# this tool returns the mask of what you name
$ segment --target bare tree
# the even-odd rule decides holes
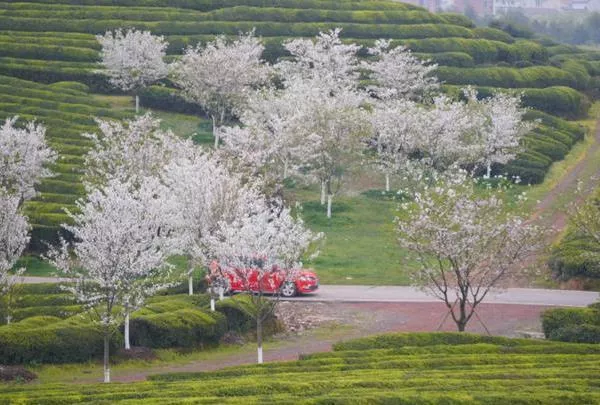
[[[543,241],[540,228],[528,223],[518,216],[509,212],[503,204],[506,188],[502,187],[486,189],[477,185],[477,181],[465,172],[453,168],[443,174],[430,173],[428,178],[420,179],[428,185],[413,194],[414,201],[404,204],[407,219],[396,219],[400,244],[411,251],[416,257],[420,267],[412,271],[412,282],[444,302],[459,331],[464,331],[467,324],[476,313],[476,309],[493,287],[515,275],[520,263],[537,249]]]

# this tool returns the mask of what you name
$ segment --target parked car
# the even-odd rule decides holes
[[[255,292],[260,292],[268,294],[275,294],[279,293],[285,297],[292,297],[299,294],[305,294],[315,292],[319,286],[319,280],[317,276],[313,271],[305,269],[298,270],[290,274],[290,272],[276,267],[271,271],[264,273],[259,287],[259,271],[255,270],[240,271],[230,270],[230,271],[218,269],[213,265],[211,270],[213,279],[225,277],[225,291],[229,293],[235,293],[248,291]],[[220,276],[214,275],[217,271]],[[217,280],[214,285],[218,284]]]

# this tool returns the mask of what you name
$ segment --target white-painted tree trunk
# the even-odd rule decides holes
[[[331,218],[332,214],[332,204],[333,196],[332,194],[328,194],[327,199],[327,218]]]
[[[258,364],[262,364],[263,362],[263,350],[262,346],[259,346],[257,349],[257,360]]]
[[[189,274],[188,283],[189,295],[192,296],[193,294],[193,275],[191,274]]]
[[[130,342],[130,316],[129,311],[126,312],[124,323],[124,334],[125,346],[125,350],[129,350],[131,349]]]
[[[491,163],[488,163],[487,166],[486,177],[489,178],[491,177]]]
[[[390,191],[390,180],[389,173],[386,173],[385,176],[385,191],[388,192]]]
[[[136,94],[135,97],[135,111],[137,115],[139,112],[139,108],[140,104],[139,95]]]
[[[219,293],[219,299],[220,301],[224,300],[224,289],[223,287],[219,287],[218,291]]]
[[[11,323],[12,317],[11,315],[7,315],[6,318],[7,325],[10,325]]]
[[[326,195],[326,182],[322,181],[321,184],[321,205],[325,205]]]
[[[109,336],[108,331],[104,330],[104,357],[103,361],[104,375],[104,383],[110,383],[110,378],[109,357]]]
[[[210,307],[211,311],[215,312],[215,299],[212,297],[211,296],[210,303]]]

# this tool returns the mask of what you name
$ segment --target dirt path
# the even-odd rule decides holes
[[[276,337],[271,347],[265,349],[265,362],[297,360],[299,354],[329,351],[334,343],[344,340],[381,333],[402,331],[409,332],[437,330],[447,310],[442,303],[323,303],[314,302],[308,303],[296,302],[287,304],[293,305],[295,311],[300,314],[304,313],[311,324],[320,327],[300,332]],[[523,336],[523,332],[537,332],[541,330],[540,315],[548,306],[515,305],[509,304],[481,304],[478,313],[491,334],[516,337]],[[118,365],[112,368],[115,373],[113,380],[120,382],[143,381],[149,375],[160,373],[209,371],[244,364],[253,364],[256,360],[255,348],[250,342],[247,350],[240,354],[222,357],[217,360],[197,361],[177,366],[150,367],[143,372],[135,372],[122,374],[118,372]],[[486,333],[485,328],[477,319],[473,319],[469,325],[467,331],[478,333]],[[447,319],[440,329],[444,331],[456,331],[451,319]]]
[[[594,177],[600,176],[600,162],[594,161],[595,156],[600,149],[600,119],[596,125],[593,143],[582,160],[558,182],[558,184],[547,194],[543,200],[538,203],[531,219],[537,219],[543,216],[549,211],[552,212],[548,222],[556,231],[556,233],[560,233],[565,227],[567,223],[567,206],[556,207],[558,199],[568,193],[574,193],[579,180],[584,181],[584,188],[587,194],[593,190],[594,186],[598,184],[598,179],[582,178],[582,174],[586,168],[595,165]]]

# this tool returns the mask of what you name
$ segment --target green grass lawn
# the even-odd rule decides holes
[[[326,219],[325,207],[320,205],[318,189],[314,187],[286,189],[287,195],[292,202],[299,201],[303,208],[302,215],[308,225],[316,232],[323,232],[326,236],[320,250],[320,255],[312,262],[306,262],[305,266],[314,267],[324,284],[407,285],[409,281],[406,270],[416,265],[398,245],[393,221],[397,214],[398,202],[384,195],[376,188],[381,187],[381,176],[362,172],[359,186],[350,183],[346,190],[353,190],[334,199],[332,219]],[[526,212],[532,213],[536,205],[560,180],[567,173],[585,157],[593,142],[593,136],[588,136],[584,141],[577,144],[563,161],[554,163],[543,184],[532,186],[516,186],[512,193],[527,192]],[[213,140],[209,121],[195,116],[157,111],[153,111],[155,115],[162,120],[162,126],[183,137],[193,137],[196,142],[211,145]],[[21,262],[27,269],[27,275],[44,276],[54,272],[53,268],[36,258],[24,257]],[[132,108],[131,98],[123,96],[96,96],[116,107],[125,110]],[[595,103],[589,118],[580,123],[589,127],[592,134],[596,119],[600,114],[600,103]],[[562,210],[572,193],[560,197],[551,210]],[[584,174],[589,175],[598,169],[591,160],[590,167],[586,167]],[[357,188],[364,190],[373,189],[363,193],[356,192]],[[178,260],[177,267],[185,265]]]

